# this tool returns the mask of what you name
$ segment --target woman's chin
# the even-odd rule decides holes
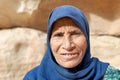
[[[73,61],[67,61],[69,62],[59,63],[62,67],[67,68],[73,68],[80,64],[80,60],[79,62]]]

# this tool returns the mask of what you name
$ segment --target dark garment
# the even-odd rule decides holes
[[[104,63],[100,61],[96,58],[91,58],[90,52],[90,48],[89,31],[89,26],[86,18],[80,9],[77,8],[73,6],[68,5],[64,5],[56,8],[52,11],[49,17],[48,24],[47,42],[47,50],[41,63],[39,66],[28,72],[24,78],[24,80],[102,80],[107,69],[108,65],[108,63]],[[50,41],[51,33],[54,22],[63,17],[68,17],[72,19],[75,23],[81,29],[85,36],[87,41],[87,48],[85,54],[81,63],[77,66],[73,68],[69,69],[63,67],[58,64],[53,56],[50,45]]]

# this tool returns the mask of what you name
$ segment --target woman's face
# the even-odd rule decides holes
[[[85,54],[86,49],[87,45],[86,39],[83,33],[80,29],[72,20],[73,19],[67,18],[63,18],[59,20],[54,23],[51,37],[50,41],[50,45],[53,53],[53,55],[55,58],[58,64],[66,68],[73,68],[77,66],[79,64],[80,64]]]

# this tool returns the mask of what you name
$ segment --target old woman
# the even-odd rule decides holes
[[[63,5],[52,10],[49,17],[48,22],[47,42],[47,49],[45,54],[41,62],[41,64],[30,71],[28,72],[24,78],[24,80],[106,80],[109,78],[112,80],[113,80],[116,78],[118,79],[116,80],[120,80],[120,72],[116,69],[112,67],[107,63],[99,61],[99,59],[97,58],[91,57],[90,50],[89,30],[89,27],[88,22],[85,16],[81,10],[73,6],[69,5]],[[111,74],[115,74],[115,75],[110,77]]]

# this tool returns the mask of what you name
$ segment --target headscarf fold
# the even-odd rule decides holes
[[[91,58],[90,52],[90,48],[89,31],[89,26],[86,18],[81,10],[73,6],[69,5],[62,5],[64,6],[60,6],[52,10],[52,11],[49,17],[48,21],[48,25],[47,42],[47,49],[43,59],[42,60],[40,65],[29,72],[29,75],[35,75],[29,80],[33,79],[31,80],[102,80],[103,77],[109,64],[100,61],[96,58]],[[65,18],[63,17],[68,17],[72,19],[78,26],[81,29],[85,36],[87,41],[87,48],[85,54],[85,55],[82,61],[79,65],[74,68],[68,69],[63,67],[58,64],[57,63],[54,58],[51,50],[50,43],[50,39],[52,31],[53,25],[55,22],[56,21],[61,18]]]

